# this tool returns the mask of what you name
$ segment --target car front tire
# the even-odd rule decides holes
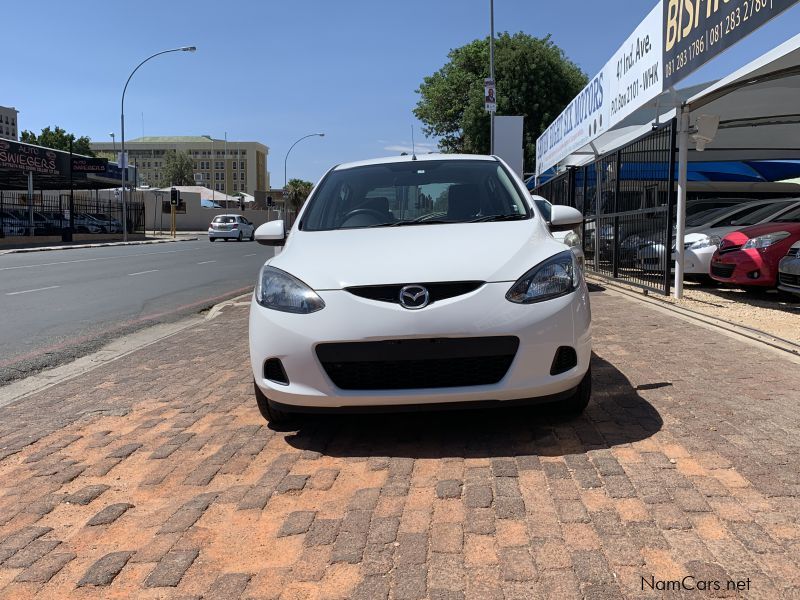
[[[212,243],[216,241],[216,238],[210,237],[209,238],[209,242],[213,242]]]
[[[591,398],[591,388],[592,380],[590,367],[578,386],[575,390],[574,394],[567,399],[558,404],[558,409],[564,416],[576,417],[583,413],[583,412],[588,405]]]
[[[292,420],[291,415],[274,407],[272,403],[261,390],[254,380],[254,392],[259,411],[264,418],[274,427],[278,428],[288,425]]]

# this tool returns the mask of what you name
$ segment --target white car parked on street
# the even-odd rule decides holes
[[[213,242],[217,239],[234,239],[241,242],[244,238],[253,241],[255,232],[255,226],[243,216],[235,214],[216,215],[209,226],[208,231],[209,242]]]
[[[249,327],[250,356],[258,406],[265,418],[276,424],[297,412],[385,409],[435,408],[464,402],[476,406],[523,402],[558,402],[567,413],[579,414],[590,400],[591,319],[588,289],[572,250],[552,237],[550,230],[571,229],[583,221],[578,210],[553,205],[549,228],[521,180],[499,158],[473,155],[427,155],[386,158],[340,165],[327,172],[313,190],[287,236],[282,221],[272,221],[257,228],[256,241],[285,248],[261,269],[251,304]]]

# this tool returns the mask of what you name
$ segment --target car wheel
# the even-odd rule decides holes
[[[576,389],[573,395],[559,404],[559,411],[564,415],[576,417],[580,415],[585,409],[589,403],[591,395],[591,366]]]
[[[273,426],[277,428],[288,425],[292,421],[290,413],[276,409],[269,399],[264,394],[254,381],[254,391],[258,408],[262,416]]]
[[[243,235],[241,231],[240,231],[237,238],[237,242],[242,242],[243,240]]]
[[[209,238],[209,242],[213,242],[212,243],[216,241],[216,238],[210,237]]]

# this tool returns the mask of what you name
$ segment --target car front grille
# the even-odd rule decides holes
[[[791,257],[800,256],[800,248],[796,248],[792,247],[794,248],[790,248],[787,254],[787,256]]]
[[[743,245],[727,245],[731,243],[723,241],[721,245],[718,250],[719,254],[724,254],[741,249]]]
[[[519,345],[519,339],[513,335],[475,338],[445,338],[390,340],[372,342],[326,343],[316,346],[316,353],[326,373],[337,387],[348,390],[388,390],[457,387],[497,384],[506,374],[514,359]]]
[[[723,278],[730,278],[735,270],[735,265],[730,264],[716,263],[712,263],[711,268],[711,274]]]
[[[429,294],[429,305],[437,301],[469,293],[481,287],[486,282],[480,281],[457,281],[453,282],[421,283],[417,285],[427,288]],[[399,303],[400,290],[408,284],[389,284],[385,285],[365,286],[356,286],[344,288],[350,293],[363,298],[390,303]]]
[[[800,287],[800,275],[793,274],[781,272],[779,274],[779,283],[786,285]]]

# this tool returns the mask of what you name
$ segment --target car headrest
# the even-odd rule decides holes
[[[449,186],[448,195],[448,218],[456,220],[464,220],[477,215],[481,208],[478,185],[474,184],[458,184]]]
[[[367,209],[372,210],[383,213],[389,213],[389,202],[388,198],[384,197],[374,197],[366,199],[363,203],[358,206],[358,208],[363,209]]]

